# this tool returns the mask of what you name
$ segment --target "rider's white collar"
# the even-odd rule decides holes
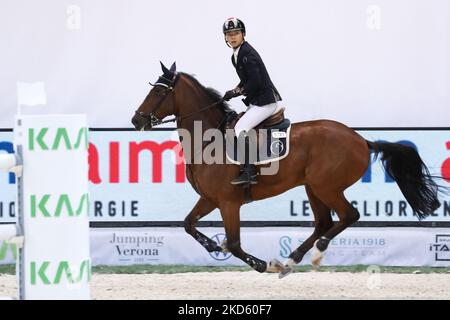
[[[234,59],[235,63],[237,63],[237,59],[240,48],[242,45],[242,43],[240,46],[235,49],[233,47],[233,51]]]

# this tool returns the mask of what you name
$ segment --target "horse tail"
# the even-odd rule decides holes
[[[435,182],[428,169],[416,150],[412,147],[397,143],[381,142],[373,142],[367,141],[368,146],[375,154],[375,160],[379,154],[382,154],[381,161],[386,171],[397,183],[402,193],[413,210],[420,220],[425,218],[435,211],[441,205],[438,199],[439,186]]]

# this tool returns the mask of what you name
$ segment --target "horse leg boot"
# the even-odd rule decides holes
[[[244,164],[241,165],[240,169],[240,173],[238,177],[231,182],[231,184],[236,185],[241,185],[245,186],[251,184],[257,184],[256,178],[257,174],[255,165],[251,163],[250,158],[250,140],[248,135],[244,132],[238,137],[238,141],[239,139],[238,146],[239,150],[244,157]]]
[[[231,243],[227,243],[228,249],[233,255],[239,258],[246,263],[252,268],[260,273],[266,272],[267,270],[267,263],[243,251],[242,249],[239,241],[236,241]]]

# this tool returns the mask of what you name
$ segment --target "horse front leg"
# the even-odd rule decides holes
[[[236,257],[243,261],[255,270],[261,273],[267,271],[267,263],[243,251],[241,247],[240,240],[240,205],[232,203],[226,204],[222,207],[220,209],[223,221],[227,239],[227,249]]]
[[[211,212],[216,209],[216,205],[215,205],[208,200],[201,197],[191,211],[186,217],[184,221],[184,226],[187,233],[189,234],[205,248],[209,252],[213,252],[215,251],[222,252],[223,248],[214,241],[196,229],[196,225],[197,221]]]

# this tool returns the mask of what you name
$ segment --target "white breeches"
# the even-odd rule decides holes
[[[246,112],[239,120],[236,124],[234,129],[237,137],[244,131],[248,132],[249,130],[253,128],[273,114],[277,108],[277,102],[261,106],[250,105]]]

